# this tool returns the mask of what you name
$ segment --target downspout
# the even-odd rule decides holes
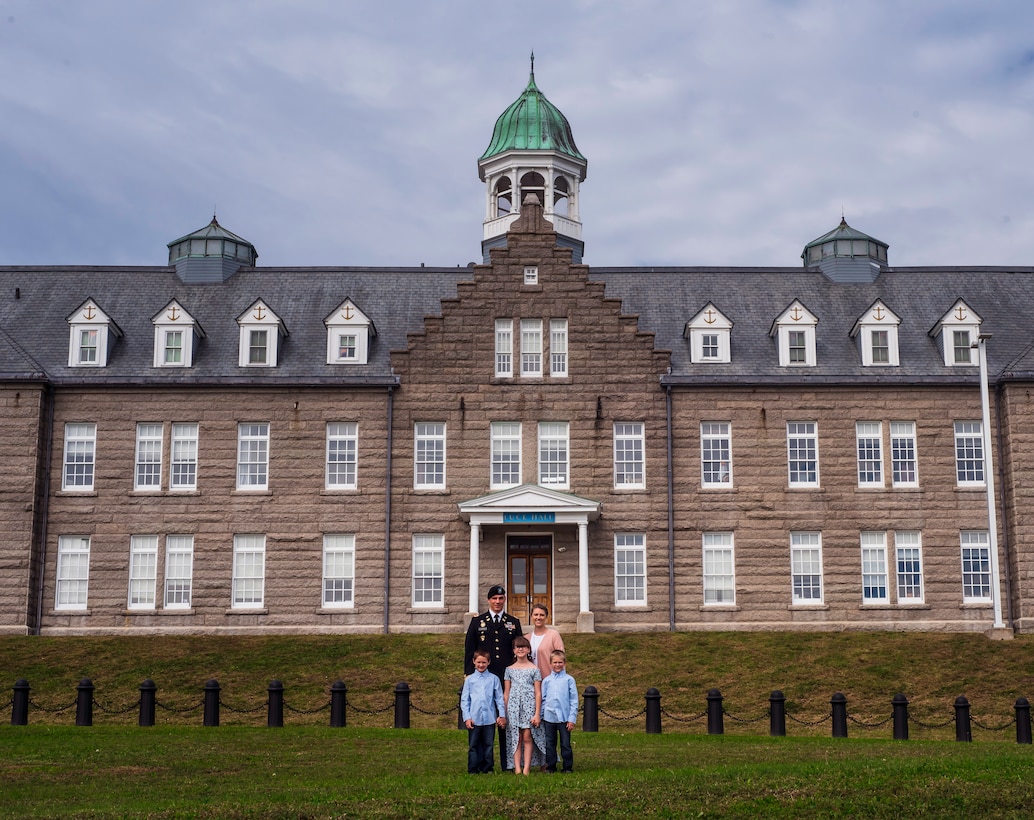
[[[1013,592],[1012,588],[1009,531],[1008,525],[1006,495],[1011,490],[1006,483],[1005,476],[1004,442],[1002,424],[1003,384],[999,381],[995,386],[996,440],[996,447],[998,451],[998,465],[999,483],[1001,490],[999,501],[1002,526],[1002,548],[1004,560],[1004,579],[1006,590],[1005,600],[1006,606],[1006,621],[1009,628],[1013,628],[1012,603]]]
[[[391,510],[392,494],[392,479],[393,417],[393,394],[398,385],[397,380],[395,384],[387,388],[387,440],[385,495],[384,576],[383,634],[389,634],[390,610],[390,571],[391,549],[391,532],[392,514]]]
[[[676,627],[675,587],[674,520],[673,497],[673,474],[672,415],[672,397],[671,386],[666,385],[666,443],[667,477],[668,557],[669,576],[668,580],[669,592],[669,630],[674,632]]]
[[[34,552],[38,557],[36,602],[32,620],[28,625],[30,635],[39,635],[41,631],[45,582],[50,490],[52,474],[53,434],[55,399],[55,392],[48,381],[43,388],[44,403],[42,417],[40,421],[41,448],[43,464],[37,466],[38,492],[36,508],[34,512],[35,522],[30,549],[35,546]]]

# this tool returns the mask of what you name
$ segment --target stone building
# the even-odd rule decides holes
[[[478,168],[486,192],[481,264],[465,268],[270,268],[258,266],[256,246],[216,222],[170,243],[168,265],[149,267],[0,267],[0,448],[7,468],[0,477],[0,632],[55,634],[459,631],[491,582],[507,585],[510,610],[526,621],[532,602],[543,601],[562,630],[808,629],[1022,631],[1034,629],[1031,582],[1034,419],[1034,267],[892,267],[887,245],[845,223],[802,247],[803,266],[780,268],[609,268],[584,265],[579,203],[587,168],[565,117],[539,92],[533,75],[521,96],[500,116]]]

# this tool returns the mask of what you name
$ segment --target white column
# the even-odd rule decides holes
[[[587,526],[587,522],[583,521],[578,523],[579,589],[579,608],[581,613],[586,613],[590,611],[589,602],[589,572]]]
[[[480,600],[478,593],[479,583],[479,563],[480,525],[472,520],[470,526],[470,552],[469,585],[468,612],[477,614]]]
[[[998,550],[997,523],[990,415],[986,347],[986,340],[990,338],[990,334],[980,334],[977,345],[979,354],[984,460],[989,533],[990,565],[992,580],[992,594],[995,629],[1004,628],[1001,598],[1001,588]]]

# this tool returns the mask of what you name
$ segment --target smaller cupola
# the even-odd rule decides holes
[[[850,227],[842,216],[839,227],[805,245],[802,258],[805,267],[818,267],[830,280],[847,283],[870,283],[874,281],[882,268],[888,266],[887,244]]]
[[[205,227],[169,243],[169,265],[175,267],[178,276],[183,282],[191,284],[223,283],[241,267],[253,267],[259,257],[253,244],[222,227],[214,214],[211,222]]]

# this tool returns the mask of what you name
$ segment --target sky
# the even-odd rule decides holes
[[[260,266],[456,266],[478,261],[486,204],[475,163],[488,144],[496,117],[525,90],[533,50],[537,87],[566,115],[588,167],[580,202],[586,263],[597,266],[800,266],[803,246],[846,220],[851,226],[888,243],[891,266],[976,265],[1034,266],[1034,4],[1025,0],[627,0],[438,0],[0,0],[0,265],[165,265],[169,242],[217,220],[258,247]]]

